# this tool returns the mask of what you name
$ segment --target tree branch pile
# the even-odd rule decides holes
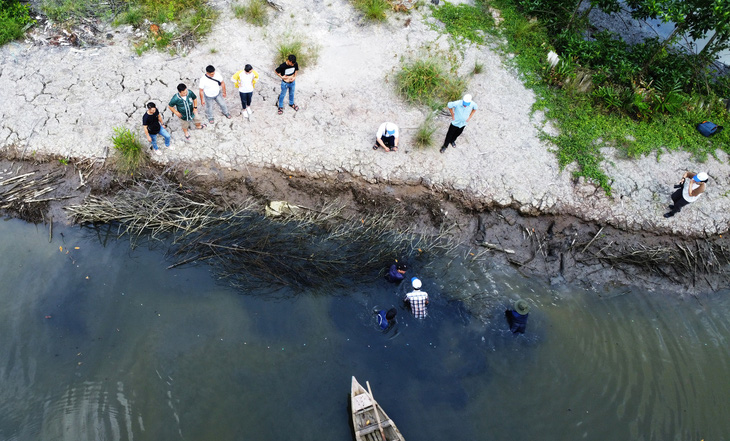
[[[387,210],[366,216],[344,215],[344,207],[335,203],[316,209],[301,207],[290,214],[273,219],[265,217],[262,208],[250,200],[240,205],[224,206],[168,183],[146,181],[121,191],[110,197],[89,196],[81,205],[67,207],[78,223],[115,223],[119,236],[128,235],[134,244],[146,237],[171,243],[168,255],[175,261],[167,268],[207,261],[218,276],[235,286],[245,288],[268,286],[274,290],[282,286],[301,288],[325,288],[346,285],[360,279],[369,278],[391,260],[438,247],[445,249],[451,245],[445,238],[445,233],[427,237],[416,234],[400,220],[402,214],[396,210]]]
[[[11,171],[0,174],[0,209],[18,213],[20,218],[35,223],[42,221],[48,202],[64,198],[49,197],[48,194],[57,189],[60,182],[65,175],[65,171],[61,169],[48,173],[42,174],[37,170],[19,174],[19,169],[15,172]]]

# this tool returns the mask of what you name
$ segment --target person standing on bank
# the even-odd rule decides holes
[[[376,142],[372,149],[377,150],[379,146],[384,148],[383,149],[387,152],[398,150],[399,136],[399,130],[397,125],[391,122],[385,122],[379,126],[378,130],[376,133]]]
[[[231,78],[234,82],[234,86],[238,88],[242,106],[242,115],[248,119],[252,113],[251,106],[255,83],[259,80],[259,75],[250,64],[246,64],[243,70],[235,73]]]
[[[477,104],[472,101],[472,96],[469,94],[465,94],[462,100],[449,102],[447,106],[452,118],[451,124],[449,126],[444,143],[440,150],[440,154],[445,151],[449,144],[453,147],[456,147],[455,141],[460,135],[478,108]]]
[[[428,293],[420,290],[422,286],[421,280],[414,276],[411,280],[414,291],[407,293],[404,301],[410,308],[415,318],[426,318],[427,314],[427,306],[429,303]]]
[[[201,129],[205,127],[198,115],[198,102],[197,97],[192,91],[188,90],[186,84],[180,83],[177,87],[178,93],[174,95],[168,104],[168,108],[181,120],[181,125],[186,139],[190,139],[189,129],[192,121],[197,129]]]
[[[670,211],[664,214],[664,218],[669,218],[680,212],[683,207],[696,200],[704,193],[709,176],[706,173],[702,172],[696,174],[691,172],[685,172],[677,185],[675,185],[676,190],[671,196],[673,204],[669,206]]]
[[[283,104],[287,91],[289,92],[289,106],[298,112],[299,108],[294,102],[295,86],[296,77],[298,70],[298,66],[295,55],[290,54],[285,62],[275,69],[276,74],[281,78],[281,92],[278,101],[278,113],[279,115],[283,114]]]
[[[157,134],[163,136],[165,142],[165,146],[170,148],[172,151],[171,142],[171,138],[169,133],[166,129],[161,116],[155,104],[150,101],[147,105],[147,110],[143,117],[143,127],[147,138],[151,145],[151,147],[157,156],[163,155],[162,154],[157,145]]]
[[[213,103],[217,102],[220,107],[223,114],[229,119],[232,118],[230,114],[224,99],[226,96],[226,86],[221,75],[215,71],[215,67],[209,64],[206,68],[206,73],[199,79],[199,91],[201,102],[205,107],[206,116],[210,124],[214,124],[213,107]]]
[[[516,334],[519,333],[524,334],[526,330],[526,326],[529,314],[529,305],[524,299],[520,299],[515,302],[513,309],[509,309],[504,312],[511,332]]]

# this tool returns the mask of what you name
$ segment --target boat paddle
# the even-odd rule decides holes
[[[376,418],[378,425],[383,441],[387,441],[384,432],[379,415],[378,410],[378,405],[375,400],[370,387],[369,382],[370,381],[366,381],[366,383],[371,400],[373,403],[373,407]]]

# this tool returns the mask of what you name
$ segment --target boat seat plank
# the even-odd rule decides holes
[[[377,422],[376,423],[368,425],[357,431],[357,435],[363,436],[372,433],[376,431],[379,431],[379,428]],[[382,422],[381,426],[385,429],[391,425],[391,420],[387,420]]]

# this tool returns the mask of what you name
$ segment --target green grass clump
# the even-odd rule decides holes
[[[114,22],[115,25],[131,25],[139,28],[147,20],[159,26],[164,23],[175,24],[174,30],[167,32],[148,29],[145,37],[135,45],[135,49],[139,55],[149,49],[167,50],[174,53],[180,48],[188,46],[198,41],[210,32],[219,13],[208,4],[207,0],[127,0],[125,9],[117,17]]]
[[[417,148],[425,148],[429,147],[433,145],[433,135],[436,131],[436,127],[433,120],[433,115],[429,113],[429,115],[419,126],[416,131],[414,138],[414,142]]]
[[[236,18],[243,19],[249,23],[258,26],[264,26],[268,21],[268,7],[264,0],[249,0],[246,5],[235,4],[232,6]]]
[[[297,63],[300,68],[310,67],[316,64],[319,56],[319,47],[310,43],[302,37],[295,35],[285,34],[276,46],[277,60],[277,65],[284,62],[291,53],[297,57]]]
[[[411,63],[404,65],[396,75],[396,89],[409,103],[426,105],[432,108],[442,108],[446,102],[455,100],[461,97],[466,89],[467,81],[447,71],[440,62],[432,58],[418,59]]]
[[[130,129],[121,127],[115,127],[112,138],[113,146],[116,152],[116,159],[115,163],[118,170],[123,173],[134,173],[147,163],[148,157],[145,153],[144,146],[136,135]]]
[[[481,44],[485,42],[485,35],[493,31],[495,24],[492,16],[486,8],[486,5],[478,6],[473,6],[464,4],[456,5],[446,2],[442,6],[438,7],[432,6],[433,16],[443,23],[447,32],[458,39],[464,39]]]
[[[368,20],[377,21],[385,21],[387,18],[386,11],[392,8],[386,0],[352,0],[353,6],[362,13]]]
[[[33,23],[29,10],[27,5],[20,4],[18,0],[0,0],[0,46],[8,42],[22,37],[24,33],[26,25]]]

